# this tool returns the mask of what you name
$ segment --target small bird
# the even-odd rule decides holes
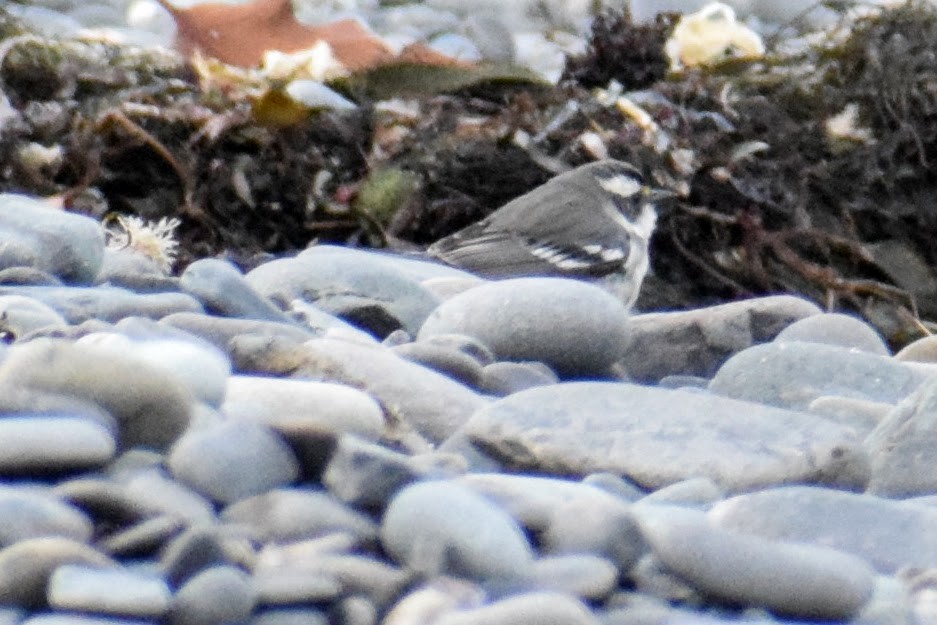
[[[489,278],[502,278],[528,276],[554,276],[578,278],[596,282],[619,297],[629,309],[634,303],[649,266],[648,244],[657,220],[656,201],[674,196],[672,192],[648,186],[638,169],[625,162],[608,159],[584,165],[559,175],[526,194],[511,201],[484,219],[438,241],[428,248],[428,253],[446,263]]]

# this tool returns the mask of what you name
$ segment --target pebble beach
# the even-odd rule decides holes
[[[326,245],[263,261],[246,273],[222,258],[203,258],[173,272],[174,223],[127,219],[115,224],[63,210],[38,197],[4,192],[0,197],[0,584],[0,625],[223,625],[660,625],[775,624],[926,625],[937,621],[937,341],[927,336],[894,353],[873,327],[854,316],[827,312],[804,298],[781,294],[678,312],[630,311],[606,291],[582,281],[533,277],[491,281],[409,254]],[[104,24],[137,45],[171,45],[172,27],[148,4],[49,2],[18,7],[21,16],[66,34]],[[328,18],[361,13],[383,37],[426,38],[416,25],[432,23],[443,43],[480,56],[508,53],[472,31],[456,3],[439,2],[397,9],[331,3]],[[589,3],[571,3],[552,15],[569,39],[521,32],[508,14],[494,26],[513,34],[512,59],[539,58],[536,70],[549,77],[565,49],[580,45]],[[482,2],[471,28],[493,24]]]

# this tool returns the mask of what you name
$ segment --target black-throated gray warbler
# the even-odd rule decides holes
[[[628,163],[610,159],[587,164],[559,175],[542,185],[508,203],[484,219],[438,241],[429,247],[428,253],[447,263],[490,278],[529,276],[556,276],[580,278],[595,281],[618,296],[629,307],[633,305],[649,266],[648,244],[657,220],[655,201],[674,195],[668,191],[648,187],[639,171]]]

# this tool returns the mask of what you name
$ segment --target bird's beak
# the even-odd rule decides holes
[[[666,189],[657,188],[646,186],[642,190],[642,195],[645,200],[652,203],[677,197],[677,193]]]

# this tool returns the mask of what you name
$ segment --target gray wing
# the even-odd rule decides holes
[[[512,201],[485,219],[433,244],[427,252],[448,263],[490,277],[518,275],[602,276],[620,269],[630,253],[629,237],[608,214],[615,210],[607,193],[589,176],[570,177],[565,174]],[[606,250],[620,250],[619,254],[610,256]],[[589,220],[582,219],[586,210],[591,213]],[[593,245],[585,249],[572,243]]]

